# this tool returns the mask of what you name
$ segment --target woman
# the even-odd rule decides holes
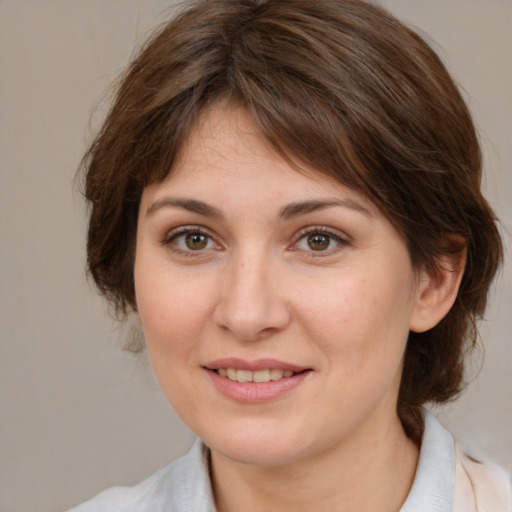
[[[133,488],[111,488],[76,511],[177,511],[290,510],[427,511],[511,510],[510,488],[505,473],[462,454],[452,438],[422,406],[428,402],[443,403],[455,397],[463,388],[464,359],[476,340],[476,321],[484,313],[488,289],[501,262],[502,248],[493,213],[480,191],[481,155],[475,130],[465,103],[442,63],[424,41],[382,9],[358,0],[304,2],[300,0],[205,0],[193,3],[151,39],[126,72],[104,126],[84,158],[85,194],[91,205],[87,265],[97,285],[122,316],[134,312],[141,323],[150,360],[163,391],[181,419],[201,438],[188,455]]]

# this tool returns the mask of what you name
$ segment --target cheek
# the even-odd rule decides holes
[[[135,268],[135,284],[137,304],[141,321],[149,351],[170,351],[176,353],[181,353],[192,349],[210,315],[212,307],[212,288],[206,280],[188,279],[186,275],[179,277],[170,272],[148,272],[142,264]]]
[[[382,280],[370,272],[364,272],[359,275],[353,274],[344,279],[332,280],[323,287],[322,293],[303,301],[301,308],[303,326],[308,330],[309,336],[319,344],[325,353],[342,360],[344,371],[352,374],[357,373],[364,367],[371,364],[378,365],[379,361],[392,360],[395,365],[402,357],[409,331],[410,304],[408,290],[408,281],[398,282],[386,279]]]
[[[180,279],[175,276],[170,276],[165,272],[149,272],[139,267],[140,272],[136,276],[136,294],[140,317],[146,341],[148,355],[155,375],[166,397],[179,416],[188,424],[199,412],[194,387],[190,386],[198,367],[197,352],[202,343],[205,325],[209,319],[212,299],[204,282],[200,285],[192,279]]]

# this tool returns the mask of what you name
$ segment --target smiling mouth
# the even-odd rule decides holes
[[[219,375],[233,381],[244,383],[264,383],[289,378],[303,372],[294,372],[290,370],[274,369],[267,369],[252,371],[243,369],[225,368],[221,368],[213,370]]]
[[[314,369],[296,365],[273,359],[260,359],[256,361],[247,361],[236,358],[227,358],[213,362],[202,368],[207,370],[214,385],[220,393],[229,399],[242,404],[259,404],[279,399],[306,381]]]

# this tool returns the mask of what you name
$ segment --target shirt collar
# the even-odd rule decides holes
[[[452,435],[444,429],[434,416],[430,412],[425,410],[424,413],[425,425],[419,461],[413,485],[406,501],[399,512],[451,512],[453,503],[455,480],[455,447]]]
[[[194,511],[215,512],[215,508],[209,472],[209,449],[198,439],[194,444],[188,454],[171,465],[173,474],[170,479],[174,484],[172,490],[168,495],[170,502],[167,502],[169,509],[178,512],[189,512]]]

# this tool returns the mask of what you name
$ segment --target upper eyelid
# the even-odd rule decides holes
[[[313,233],[322,233],[347,242],[350,240],[350,237],[343,232],[336,229],[325,226],[319,225],[314,225],[312,226],[308,226],[300,229],[296,232],[295,237],[297,240],[303,237]]]
[[[195,232],[208,236],[214,240],[216,240],[216,236],[207,228],[203,226],[199,225],[184,225],[173,228],[165,232],[163,239],[165,243],[165,241],[170,241],[177,236]]]

